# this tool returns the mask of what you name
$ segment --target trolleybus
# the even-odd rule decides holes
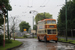
[[[57,42],[58,38],[57,40],[57,29],[56,20],[54,19],[44,19],[39,21],[38,20],[37,29],[37,35],[38,41],[39,41],[43,40],[47,42],[48,41],[52,40],[56,42]]]

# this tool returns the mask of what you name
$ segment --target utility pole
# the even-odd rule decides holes
[[[10,40],[9,35],[9,24],[8,13],[8,9],[7,12],[7,30],[8,36],[8,40]]]
[[[45,18],[45,11],[44,13],[44,20]]]
[[[65,8],[65,12],[66,24],[66,42],[67,40],[67,0],[65,0],[65,4],[66,4]]]
[[[14,21],[15,17],[12,17],[13,21],[12,31],[13,33],[13,38],[15,42],[15,36],[14,32],[15,26],[14,28],[15,24]]]
[[[34,15],[33,17],[33,29],[34,27]]]
[[[33,31],[34,29],[34,15],[33,17]],[[34,37],[34,32],[33,34],[33,39]]]
[[[13,19],[13,37],[15,42],[15,39],[14,32],[15,26],[14,28],[15,24],[14,22],[15,16]]]

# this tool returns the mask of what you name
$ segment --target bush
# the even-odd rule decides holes
[[[5,38],[8,38],[7,34],[6,36],[5,34]]]
[[[12,40],[10,40],[6,39],[5,42],[8,43],[12,43]]]
[[[0,35],[0,46],[3,45],[3,35]]]
[[[27,35],[22,36],[25,38],[27,38]]]

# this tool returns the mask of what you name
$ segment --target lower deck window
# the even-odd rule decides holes
[[[48,34],[56,34],[56,30],[47,30]]]
[[[43,31],[38,31],[38,33],[43,34],[45,33],[44,29]]]
[[[47,30],[48,34],[51,34],[51,30]]]

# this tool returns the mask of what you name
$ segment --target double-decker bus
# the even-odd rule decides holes
[[[56,42],[57,42],[57,29],[56,20],[54,19],[44,19],[40,21],[38,21],[37,28],[37,35],[38,41],[39,41],[43,40],[47,42],[48,41],[52,40]]]

